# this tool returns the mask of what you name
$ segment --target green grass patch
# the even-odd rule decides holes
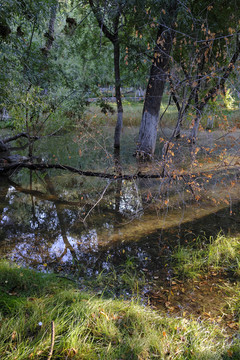
[[[143,307],[133,301],[125,301],[106,299],[84,293],[73,283],[50,274],[43,274],[15,266],[5,262],[0,262],[0,299],[1,303],[0,320],[0,359],[48,359],[50,348],[54,342],[52,359],[155,359],[239,359],[239,341],[236,339],[230,343],[228,337],[218,326],[180,317],[174,318],[166,317],[147,307]],[[55,335],[51,336],[51,325],[53,321],[55,331]]]
[[[240,237],[227,237],[220,233],[216,238],[210,237],[209,240],[204,237],[198,237],[193,243],[186,246],[180,246],[172,255],[174,271],[178,276],[189,278],[195,278],[208,272],[213,271],[228,273],[233,276],[240,276]]]

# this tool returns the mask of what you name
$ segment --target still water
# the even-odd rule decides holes
[[[125,266],[131,266],[135,273],[134,281],[144,276],[146,291],[151,291],[155,287],[170,281],[175,277],[171,265],[171,253],[179,246],[185,247],[200,235],[208,237],[217,235],[221,230],[226,234],[236,235],[240,234],[240,204],[239,200],[240,190],[236,171],[219,171],[213,176],[199,176],[198,198],[194,197],[185,180],[164,181],[160,179],[136,179],[128,181],[91,178],[56,170],[37,172],[24,169],[0,180],[0,255],[21,265],[35,268],[41,271],[53,271],[80,279],[84,277],[96,277],[100,274],[115,274]],[[41,151],[45,159],[78,166],[78,158],[73,153],[79,154],[79,145],[75,150],[67,151],[68,143],[61,152],[56,153],[56,142],[60,144],[64,140],[59,138],[47,146],[43,146]],[[83,166],[95,166],[110,174],[114,169],[114,161],[106,157],[97,162],[95,158],[88,154],[88,164]],[[136,166],[134,157],[128,168],[128,173]]]

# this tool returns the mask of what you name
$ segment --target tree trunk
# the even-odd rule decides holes
[[[137,153],[142,157],[152,157],[154,153],[156,144],[157,132],[160,108],[165,85],[167,78],[167,70],[169,62],[170,54],[172,47],[172,39],[173,31],[167,30],[160,25],[157,36],[157,41],[154,53],[153,63],[151,67],[149,81],[147,87],[140,129],[139,134]]]
[[[8,148],[2,140],[0,138],[0,155],[1,157],[1,153],[5,153],[8,152]]]
[[[115,83],[115,94],[117,105],[117,120],[115,128],[114,141],[114,148],[120,148],[120,138],[122,129],[123,121],[123,111],[121,95],[121,91],[120,70],[120,52],[119,41],[117,40],[114,44],[114,63]]]
[[[194,120],[194,124],[192,129],[191,130],[189,140],[190,138],[191,143],[195,143],[196,141],[196,139],[200,123],[201,119],[201,112],[197,110],[196,116]]]
[[[45,46],[42,50],[45,56],[47,57],[53,45],[54,39],[54,27],[56,19],[57,11],[58,7],[58,3],[57,3],[51,7],[51,10],[49,23],[48,30],[44,35],[47,39],[45,45]]]
[[[9,119],[9,115],[8,112],[5,107],[2,107],[0,110],[0,119],[1,121],[5,121]]]
[[[98,3],[96,0],[95,5],[93,0],[89,0],[89,3],[94,14],[98,22],[99,27],[106,37],[110,40],[113,45],[114,49],[114,63],[115,85],[115,95],[117,103],[117,120],[115,129],[114,140],[114,148],[119,150],[120,146],[120,139],[123,122],[123,110],[121,96],[121,87],[120,66],[120,55],[119,32],[119,22],[121,14],[121,8],[118,4],[118,9],[116,14],[113,20],[113,33],[110,29],[106,24],[103,17],[101,17],[101,13],[98,10]]]

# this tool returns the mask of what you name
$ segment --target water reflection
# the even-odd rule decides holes
[[[86,224],[81,221],[96,203],[106,184],[103,180],[99,183],[85,179],[85,184],[81,183],[80,190],[78,180],[71,179],[72,187],[64,188],[64,193],[59,190],[61,181],[66,180],[61,177],[52,177],[46,172],[41,174],[41,181],[36,177],[30,176],[30,187],[23,187],[9,179],[2,179],[0,188],[1,204],[1,210],[0,248],[1,254],[23,265],[28,265],[41,269],[63,269],[70,272],[80,268],[90,274],[111,268],[111,264],[120,264],[130,257],[134,257],[139,268],[143,268],[151,275],[159,276],[159,273],[171,271],[166,265],[171,251],[180,241],[183,245],[190,239],[202,232],[212,235],[221,229],[237,233],[239,229],[239,204],[233,200],[239,197],[239,190],[237,186],[232,189],[232,216],[228,204],[221,202],[217,205],[209,200],[204,204],[188,203],[187,193],[182,192],[178,198],[179,190],[175,192],[171,188],[173,205],[160,208],[163,201],[158,192],[159,182],[151,180],[120,181],[111,183],[106,191],[105,195],[88,217]],[[224,190],[229,191],[225,186],[217,189],[222,196]],[[77,193],[81,190],[80,201]],[[164,192],[161,186],[161,197]]]

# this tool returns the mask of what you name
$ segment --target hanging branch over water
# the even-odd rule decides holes
[[[96,177],[105,179],[118,180],[133,180],[138,178],[145,179],[162,179],[168,177],[173,179],[177,178],[181,178],[185,181],[193,176],[195,177],[197,173],[193,174],[184,174],[168,173],[160,171],[156,174],[149,174],[138,172],[134,174],[114,174],[101,172],[89,171],[84,171],[71,166],[59,164],[38,163],[24,162],[17,162],[15,163],[4,163],[0,164],[0,174],[6,175],[10,172],[14,170],[18,170],[22,168],[26,168],[32,170],[44,170],[53,169],[69,171],[81,175],[91,177]],[[226,167],[220,168],[220,167],[213,173],[217,174],[222,172],[222,170],[226,171]],[[206,174],[210,172],[212,175],[212,170],[206,171],[197,174],[199,176],[206,176]],[[227,167],[239,172],[239,166],[232,166]]]
[[[138,178],[150,178],[157,179],[162,178],[162,174],[144,174],[140,172],[131,175],[129,174],[122,175],[118,175],[107,173],[102,172],[86,171],[81,170],[71,166],[59,164],[38,163],[24,162],[18,162],[20,163],[0,164],[0,172],[4,173],[8,172],[12,170],[17,170],[22,168],[26,168],[32,170],[56,169],[65,170],[85,176],[116,180],[130,180]]]

